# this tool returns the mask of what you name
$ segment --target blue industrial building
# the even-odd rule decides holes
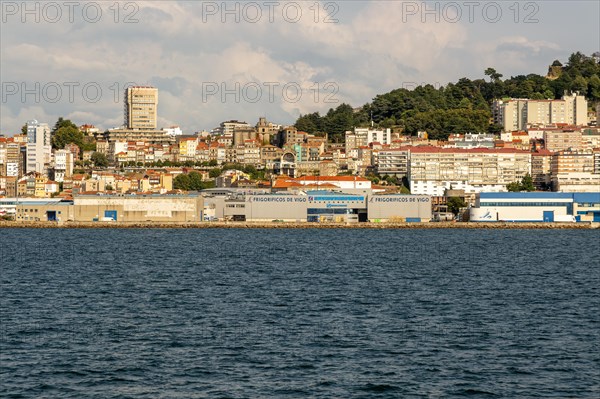
[[[590,193],[535,192],[510,192],[506,193],[479,193],[476,204],[470,211],[470,221],[542,222],[600,222],[600,192]]]

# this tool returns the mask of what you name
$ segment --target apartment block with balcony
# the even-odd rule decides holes
[[[350,150],[369,145],[373,143],[379,143],[382,145],[388,145],[392,143],[391,129],[380,130],[365,128],[355,128],[354,131],[349,131],[345,132],[346,153],[350,153]]]
[[[73,155],[70,151],[64,149],[55,151],[54,156],[54,165],[52,169],[51,178],[55,181],[60,183],[67,179],[71,177],[73,173],[74,162]]]
[[[546,150],[540,150],[531,154],[532,156],[531,174],[534,185],[537,190],[543,191],[547,190],[551,187],[552,175],[552,158],[554,154],[553,152]]]
[[[423,194],[435,196],[443,196],[446,190],[463,190],[468,194],[483,192],[499,192],[506,191],[506,184],[521,180],[526,174],[531,173],[531,152],[511,149],[462,149],[431,147],[412,147],[410,153],[408,176],[412,194]]]
[[[493,102],[492,107],[493,120],[502,126],[505,132],[520,130],[526,130],[529,125],[563,124],[584,126],[588,124],[587,109],[587,101],[584,96],[576,94],[564,95],[560,100],[542,100],[520,99],[497,100]]]
[[[576,173],[594,173],[594,153],[591,151],[568,151],[560,151],[552,155],[551,172],[553,176],[561,174]]]
[[[409,157],[410,150],[406,148],[402,149],[391,149],[378,151],[377,166],[377,170],[380,175],[386,175],[395,176],[401,178],[407,176],[408,171]]]
[[[573,129],[575,130],[547,131],[544,132],[544,141],[546,149],[553,152],[567,150],[578,150],[582,149],[582,131]]]

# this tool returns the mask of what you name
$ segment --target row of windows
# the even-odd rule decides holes
[[[481,202],[480,206],[507,207],[560,207],[572,205],[571,203],[559,202],[485,202]]]
[[[38,213],[39,211],[39,209],[22,209],[24,210],[19,210],[19,212],[26,213]],[[59,214],[61,214],[61,211],[56,212]]]
[[[309,208],[307,211],[307,215],[317,215],[338,214],[355,214],[355,210],[351,209],[341,208],[331,208],[325,209],[313,208]]]

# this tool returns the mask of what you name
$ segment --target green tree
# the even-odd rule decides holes
[[[27,124],[24,124],[21,129],[21,133],[23,134],[27,134]]]
[[[599,101],[600,99],[600,78],[598,74],[593,74],[588,81],[588,99],[592,100],[593,101]]]
[[[257,175],[257,168],[252,165],[246,165],[248,166],[244,167],[243,172],[248,174],[251,175],[252,178]]]
[[[203,189],[204,187],[202,179],[202,176],[197,172],[190,172],[188,176],[189,176],[189,190],[191,190],[198,191]]]
[[[302,115],[296,120],[295,126],[299,131],[303,131],[308,133],[313,134],[318,131],[320,122],[320,117],[319,113],[312,113],[314,114]]]
[[[507,186],[506,187],[509,192],[520,192],[521,190],[521,184],[518,182],[514,182],[507,184]]]
[[[186,174],[181,174],[177,176],[176,176],[173,182],[173,186],[175,190],[176,189],[187,191],[190,189],[190,177]]]
[[[581,94],[585,95],[587,92],[588,87],[588,83],[586,79],[582,76],[577,76],[573,81],[572,83],[571,90],[575,92],[579,92]]]
[[[201,174],[197,172],[193,171],[188,174],[181,174],[175,177],[173,184],[175,189],[178,189],[186,191],[199,191],[208,188],[214,187],[213,183],[209,181],[203,181]]]
[[[458,215],[460,208],[463,208],[467,206],[466,202],[462,198],[458,197],[449,197],[447,201],[448,210],[454,214],[454,215]]]
[[[98,152],[94,152],[91,157],[91,160],[96,167],[106,167],[110,164],[105,154]]]
[[[472,105],[471,101],[467,98],[465,96],[460,102],[458,106],[458,108],[465,109],[472,109]]]
[[[521,181],[522,182],[514,182],[510,183],[506,186],[508,191],[510,192],[514,192],[529,191],[527,192],[535,191],[535,187],[533,183],[533,180],[530,174],[526,174]]]
[[[487,68],[484,73],[485,75],[490,77],[491,81],[494,82],[500,81],[500,80],[503,76],[503,75],[497,72],[496,69],[489,67],[491,68]]]
[[[53,134],[55,134],[60,128],[71,127],[77,129],[78,129],[78,126],[70,120],[68,119],[64,119],[63,117],[59,117],[53,128],[52,133]]]
[[[529,191],[527,192],[535,191],[535,187],[533,183],[533,180],[530,174],[526,174],[523,178],[521,184],[521,191]]]
[[[212,178],[216,178],[220,176],[222,172],[222,170],[218,168],[214,168],[209,171],[209,177]]]
[[[52,136],[51,141],[52,147],[55,149],[62,149],[68,144],[73,143],[77,145],[81,148],[83,143],[84,136],[77,127],[69,126],[63,126],[55,130]]]

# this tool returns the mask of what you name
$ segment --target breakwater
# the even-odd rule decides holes
[[[0,228],[122,228],[189,228],[193,229],[216,228],[256,228],[279,229],[339,229],[343,228],[356,229],[489,229],[589,229],[600,228],[600,223],[575,223],[565,222],[553,223],[531,222],[518,223],[512,222],[450,222],[428,223],[352,223],[348,224],[338,223],[277,222],[197,222],[193,223],[175,222],[171,223],[165,222],[68,222],[63,223],[38,221],[30,222],[0,221]]]

